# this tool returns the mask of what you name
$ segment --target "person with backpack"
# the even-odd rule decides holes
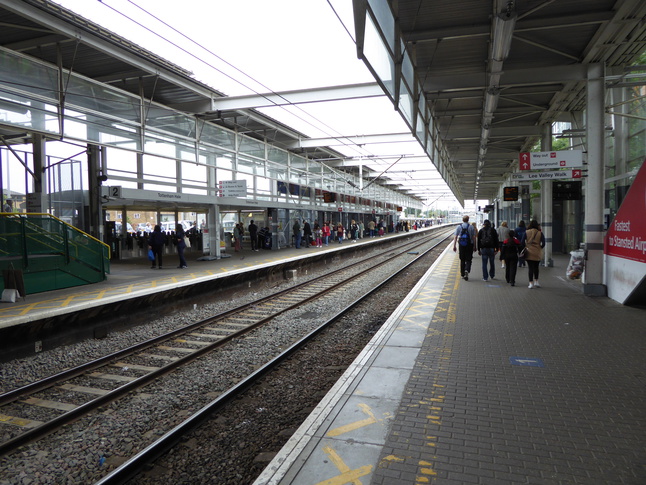
[[[453,251],[455,252],[459,242],[460,275],[468,282],[468,276],[471,270],[471,267],[476,238],[475,230],[472,225],[469,224],[469,216],[465,215],[463,218],[463,223],[459,225],[456,229],[453,247]]]
[[[478,234],[477,243],[478,253],[482,258],[483,281],[488,281],[489,278],[494,279],[495,275],[495,254],[498,252],[499,244],[497,232],[492,228],[489,220],[484,220],[483,225]],[[486,269],[489,264],[489,270]]]

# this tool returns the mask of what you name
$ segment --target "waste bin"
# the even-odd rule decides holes
[[[230,232],[226,232],[224,233],[225,243],[225,247],[229,247],[233,248],[233,234]]]

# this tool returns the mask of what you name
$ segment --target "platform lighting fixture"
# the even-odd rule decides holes
[[[498,14],[494,18],[494,34],[492,46],[492,59],[496,61],[502,62],[508,57],[517,17],[513,2],[508,2],[506,10]]]

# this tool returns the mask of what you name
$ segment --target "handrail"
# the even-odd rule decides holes
[[[48,213],[17,213],[13,212],[9,213],[5,212],[0,212],[0,216],[11,217],[16,217],[16,218],[32,216],[45,216],[55,220],[69,227],[73,230],[95,241],[106,248],[108,252],[107,254],[109,260],[111,257],[111,249],[109,245],[103,242],[87,233],[68,223]]]

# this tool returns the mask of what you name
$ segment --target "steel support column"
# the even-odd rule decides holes
[[[605,94],[604,65],[600,64],[591,64],[588,68],[587,95],[587,119],[586,128],[587,132],[588,174],[586,181],[584,226],[585,234],[586,262],[585,269],[584,294],[596,296],[606,296],[606,287],[603,283],[603,237],[604,233],[603,214],[604,202],[605,132],[604,128]]]

